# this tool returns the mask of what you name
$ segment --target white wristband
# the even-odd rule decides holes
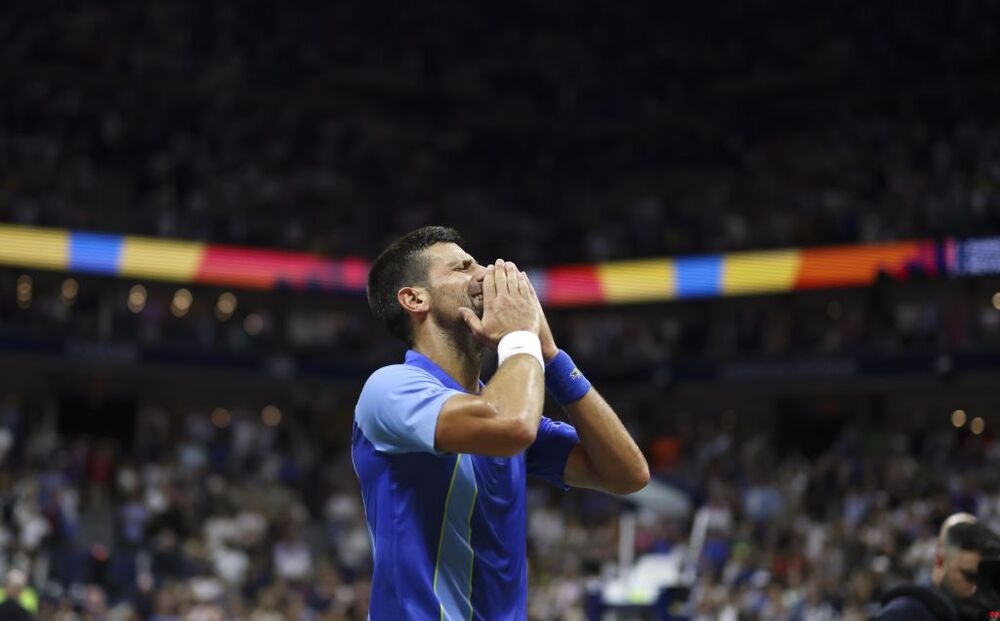
[[[498,356],[498,368],[503,364],[505,360],[512,356],[520,354],[528,354],[535,358],[541,366],[544,374],[545,366],[542,355],[539,337],[535,334],[529,331],[515,331],[507,334],[501,338],[497,348]]]

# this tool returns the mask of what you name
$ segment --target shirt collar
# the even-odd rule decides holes
[[[427,371],[440,381],[447,387],[463,392],[467,392],[462,385],[453,378],[428,357],[413,350],[408,350],[405,355],[405,364],[414,365]],[[479,383],[480,391],[484,385],[480,379]]]

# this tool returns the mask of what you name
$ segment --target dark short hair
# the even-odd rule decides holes
[[[987,527],[979,523],[958,523],[949,528],[945,536],[945,545],[954,548],[965,551],[990,552],[997,549],[999,538]]]
[[[447,243],[464,244],[462,238],[454,229],[441,226],[426,226],[408,233],[391,244],[374,260],[369,273],[367,292],[369,305],[374,315],[383,322],[391,333],[409,346],[413,345],[412,327],[409,318],[397,300],[397,293],[401,287],[427,285],[427,261],[423,251],[434,244]]]

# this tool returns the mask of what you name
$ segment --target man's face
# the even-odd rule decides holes
[[[940,586],[953,597],[960,600],[972,597],[976,590],[976,581],[980,556],[980,552],[961,550],[953,550],[944,552],[944,563]]]
[[[429,287],[433,301],[432,312],[445,325],[463,322],[457,310],[461,307],[470,308],[482,319],[483,307],[482,285],[486,270],[458,245],[453,243],[437,243],[424,250],[428,262],[427,271]]]

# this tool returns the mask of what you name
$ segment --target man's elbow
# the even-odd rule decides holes
[[[538,430],[538,425],[531,425],[526,415],[523,418],[518,420],[516,424],[512,425],[511,434],[511,442],[516,449],[515,454],[525,451],[535,442]]]
[[[536,440],[538,429],[537,421],[533,426],[531,413],[526,411],[517,416],[509,412],[503,413],[492,404],[480,400],[476,405],[475,416],[484,421],[469,441],[476,445],[474,449],[463,449],[462,452],[470,452],[497,457],[513,457],[528,449]]]
[[[642,466],[637,473],[635,480],[635,487],[630,494],[644,489],[650,481],[651,477],[647,463],[643,460]]]
[[[525,415],[524,419],[519,418],[511,420],[505,423],[498,439],[498,457],[513,457],[527,450],[536,441],[538,427],[530,424]]]
[[[650,475],[647,463],[643,459],[643,462],[626,475],[622,476],[615,484],[612,492],[619,495],[625,495],[637,492],[645,488],[650,480]]]

